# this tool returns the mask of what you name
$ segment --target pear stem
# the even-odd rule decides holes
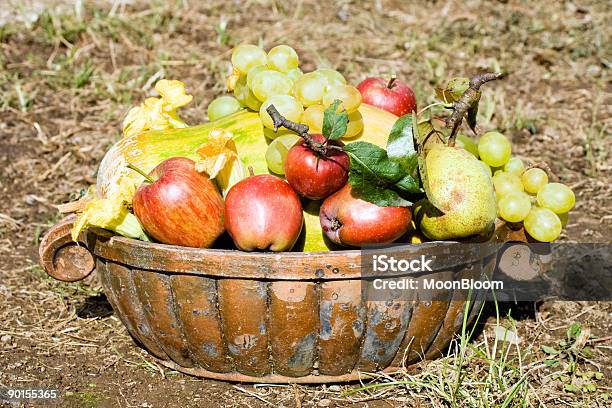
[[[254,171],[253,167],[249,165],[248,168],[249,176],[254,176]]]
[[[446,120],[446,127],[452,131],[448,140],[448,146],[454,146],[457,132],[466,114],[468,124],[474,133],[476,133],[476,115],[478,108],[478,104],[480,100],[480,87],[484,84],[491,81],[499,79],[503,77],[503,73],[499,72],[495,73],[483,73],[473,76],[469,81],[469,88],[463,93],[459,99],[454,102],[452,106],[453,112]]]
[[[143,171],[137,167],[130,163],[128,163],[126,167],[138,173],[146,179],[144,180],[150,183],[154,183],[155,181],[151,176],[147,174]]]

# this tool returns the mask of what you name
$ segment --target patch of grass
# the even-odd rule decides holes
[[[223,19],[219,21],[219,22],[215,28],[215,30],[217,33],[217,42],[222,45],[226,45],[230,44],[231,40],[231,37],[227,31],[227,21]]]
[[[23,112],[27,112],[28,108],[32,105],[33,101],[33,96],[30,96],[26,91],[22,89],[21,83],[16,82],[14,86],[16,96],[17,96],[18,105],[19,109]]]
[[[573,323],[567,330],[565,339],[561,340],[554,346],[541,345],[541,350],[547,355],[543,363],[549,368],[561,368],[550,375],[552,379],[560,381],[563,385],[564,391],[575,393],[595,393],[598,389],[598,382],[604,379],[604,374],[600,371],[584,371],[579,368],[580,363],[588,362],[592,354],[591,349],[586,345],[590,339],[590,330],[584,328],[578,323]],[[607,393],[604,393],[604,398],[608,397]]]
[[[94,68],[92,64],[91,60],[88,59],[82,68],[76,72],[74,79],[74,86],[77,88],[81,88],[90,82],[90,80],[94,72]]]
[[[100,406],[106,400],[105,396],[101,394],[88,391],[89,392],[68,392],[64,395],[64,399],[75,405],[79,407],[88,408],[94,408]]]
[[[86,26],[82,20],[77,19],[75,15],[70,13],[64,13],[59,15],[49,10],[41,14],[37,22],[37,26],[41,28],[45,35],[45,39],[48,44],[54,45],[62,43],[65,45],[69,45],[77,41],[81,35],[86,31]]]
[[[373,398],[383,398],[405,394],[421,402],[430,401],[434,406],[471,407],[524,407],[537,398],[530,390],[530,384],[523,359],[524,352],[516,340],[516,324],[510,315],[505,320],[510,327],[502,326],[496,302],[496,313],[495,334],[492,340],[485,333],[484,340],[477,344],[471,344],[478,322],[482,315],[483,303],[473,325],[469,326],[467,319],[471,307],[470,302],[466,302],[462,327],[459,337],[452,343],[448,355],[440,360],[429,363],[423,372],[416,374],[403,370],[394,375],[371,374],[377,379],[371,383],[348,391],[343,397],[366,395],[361,398],[353,398],[353,402],[362,401]]]

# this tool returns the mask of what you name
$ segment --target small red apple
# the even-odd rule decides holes
[[[371,105],[392,113],[398,116],[404,115],[410,112],[416,112],[417,108],[416,98],[412,89],[405,84],[396,80],[394,76],[388,81],[379,77],[369,77],[362,81],[357,87],[361,94],[363,103]]]
[[[300,199],[288,183],[275,176],[264,174],[249,177],[240,181],[231,188],[226,196],[225,207],[225,226],[237,247],[242,250],[251,251],[256,250],[287,251],[291,249],[300,235],[303,223],[302,209]]]
[[[348,181],[349,157],[345,152],[334,148],[328,148],[325,154],[315,153],[303,140],[290,149],[287,155],[285,163],[285,176],[288,182],[299,195],[312,200],[318,200],[326,197],[340,189]],[[312,134],[312,139],[317,143],[323,143],[326,139],[320,134]],[[341,144],[330,140],[328,146],[341,146]]]
[[[411,209],[404,207],[379,206],[363,200],[352,195],[352,189],[350,184],[346,184],[343,188],[326,199],[320,207],[320,221],[323,231],[330,240],[340,245],[360,247],[369,244],[385,244],[393,242],[406,233],[410,226],[411,216]]]
[[[210,179],[196,171],[194,162],[188,158],[180,157],[175,157],[166,160],[157,166],[150,174],[151,182],[145,181],[137,190],[133,200],[134,213],[140,221],[145,231],[161,243],[193,247],[207,248],[213,245],[214,241],[224,232],[224,205],[222,197]]]

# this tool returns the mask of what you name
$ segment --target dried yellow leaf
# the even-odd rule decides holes
[[[236,84],[240,78],[240,72],[237,68],[233,67],[233,70],[231,74],[227,77],[226,82],[227,91],[230,92],[234,91]]]
[[[186,94],[184,82],[176,80],[164,80],[157,81],[155,88],[160,94],[160,98],[152,97],[146,98],[144,102],[140,105],[130,109],[123,122],[123,134],[125,138],[148,130],[163,130],[173,128],[181,128],[187,126],[180,118],[176,112],[177,109],[189,103],[194,96]]]
[[[209,134],[209,141],[196,149],[201,159],[196,162],[196,170],[200,172],[205,172],[211,180],[216,177],[219,172],[223,169],[230,160],[237,157],[237,151],[235,143],[232,139],[233,135],[232,133],[223,129],[218,128],[212,130]]]

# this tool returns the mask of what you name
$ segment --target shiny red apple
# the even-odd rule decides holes
[[[326,199],[320,207],[320,223],[325,234],[333,242],[341,245],[359,247],[370,244],[386,244],[395,241],[407,232],[410,226],[411,216],[411,209],[404,207],[379,206],[356,197],[352,193],[351,184],[346,184],[343,188]]]
[[[405,115],[410,112],[416,112],[417,108],[416,96],[411,88],[393,77],[389,81],[379,77],[369,77],[362,81],[357,87],[361,94],[363,103],[369,104],[399,116]]]
[[[302,209],[300,199],[288,183],[274,175],[264,174],[249,177],[240,181],[229,190],[225,202],[225,227],[237,247],[242,250],[249,251],[257,250],[286,251],[291,249],[300,235],[303,223]]]
[[[209,178],[196,171],[194,162],[188,158],[180,157],[175,157],[166,160],[157,166],[150,174],[151,182],[145,181],[137,190],[133,200],[134,213],[140,221],[146,233],[161,243],[184,246],[206,248],[212,246],[213,242],[224,232],[224,205],[222,197],[213,183]]]
[[[341,147],[340,143],[329,141],[326,150],[325,154],[314,152],[304,140],[290,149],[287,155],[285,163],[285,177],[288,182],[299,195],[312,200],[318,200],[324,198],[337,191],[348,181],[349,159],[347,153],[332,147]],[[317,143],[322,144],[326,140],[321,134],[312,134],[312,139]]]

